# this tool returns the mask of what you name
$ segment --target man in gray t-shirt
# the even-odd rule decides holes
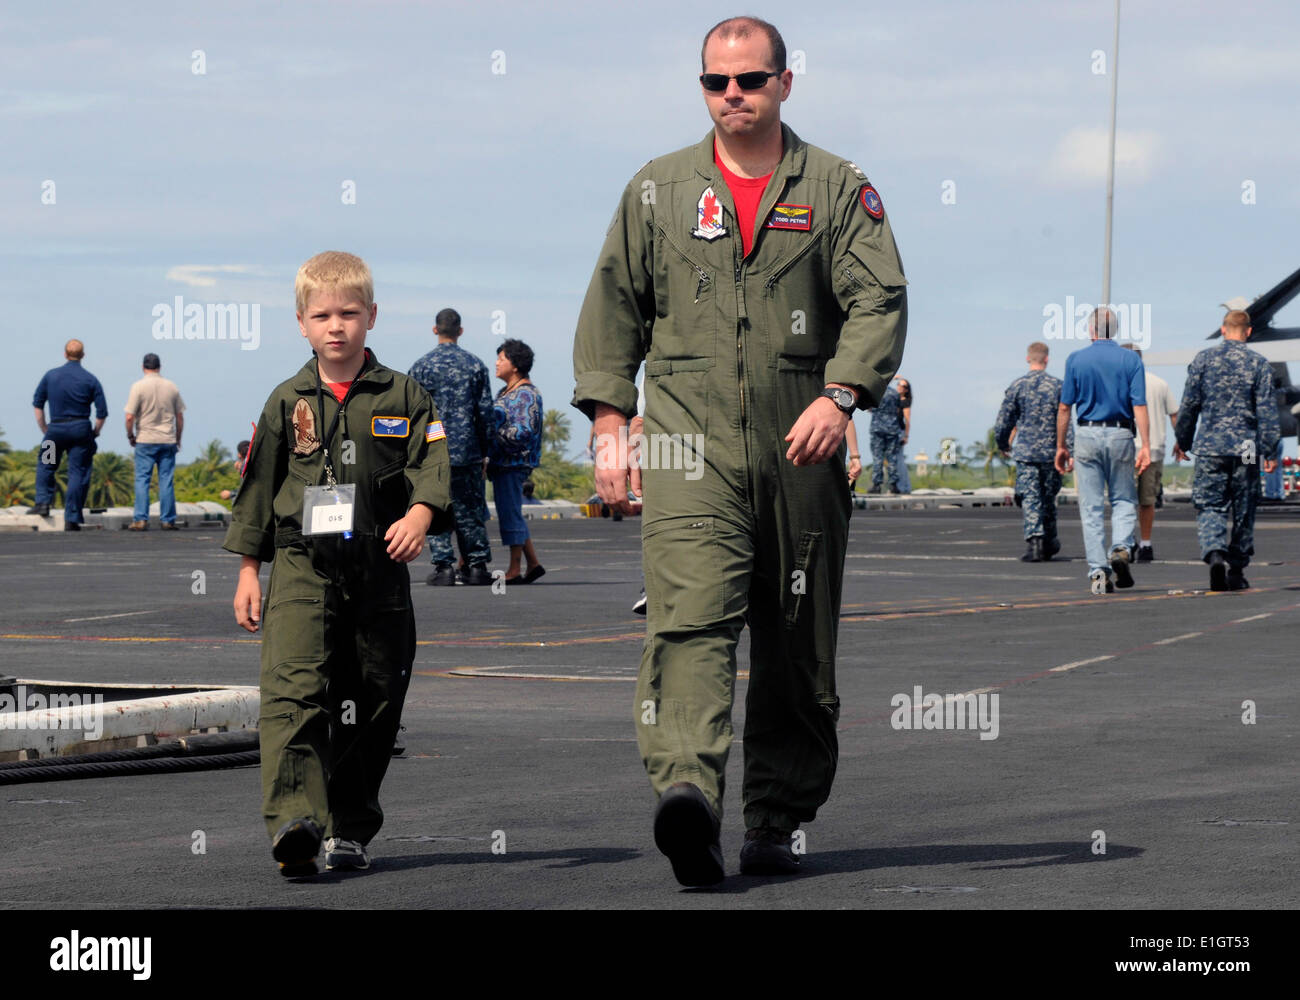
[[[128,441],[135,450],[135,504],[130,530],[139,531],[147,530],[149,513],[149,491],[154,465],[158,467],[160,519],[162,530],[176,530],[176,506],[173,479],[176,453],[181,444],[184,405],[176,385],[160,375],[160,358],[150,352],[143,358],[143,377],[131,386],[126,405],[126,430]]]

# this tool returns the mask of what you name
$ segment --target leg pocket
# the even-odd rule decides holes
[[[712,516],[687,516],[646,524],[643,529],[643,564],[652,627],[656,630],[713,625],[724,619],[744,613],[752,559],[740,535],[730,536],[720,531],[720,526]]]

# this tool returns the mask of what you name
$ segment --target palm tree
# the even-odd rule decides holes
[[[27,469],[13,468],[0,473],[0,507],[19,506],[32,506],[35,501],[35,470],[29,466]]]
[[[570,438],[570,425],[569,418],[561,411],[557,409],[545,410],[542,432],[543,445],[546,450],[552,450],[561,454]]]
[[[1005,469],[1009,468],[1009,463],[1003,456],[997,445],[995,429],[990,427],[985,438],[982,442],[973,442],[969,447],[969,455],[971,462],[982,464],[991,485],[994,481],[994,464],[999,465]]]
[[[134,501],[134,463],[123,456],[112,452],[98,454],[95,458],[87,501],[89,507],[130,506]]]

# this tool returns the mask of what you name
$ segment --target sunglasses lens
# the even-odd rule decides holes
[[[727,76],[720,74],[713,74],[707,73],[701,75],[700,79],[701,83],[705,90],[716,92],[725,91],[727,87],[729,80]]]
[[[769,76],[766,72],[760,71],[739,74],[736,78],[737,84],[741,89],[748,90],[758,89],[766,85]]]

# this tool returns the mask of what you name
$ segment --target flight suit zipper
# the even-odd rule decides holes
[[[766,281],[764,286],[766,296],[771,297],[775,295],[774,287],[777,281],[805,256],[809,253],[820,240],[822,234],[827,227],[823,224],[811,234],[809,238],[798,251],[779,264]]]
[[[666,244],[689,266],[698,274],[697,290],[694,303],[698,304],[700,298],[711,279],[704,267],[694,260],[673,241],[665,228],[661,224],[658,228]]]

